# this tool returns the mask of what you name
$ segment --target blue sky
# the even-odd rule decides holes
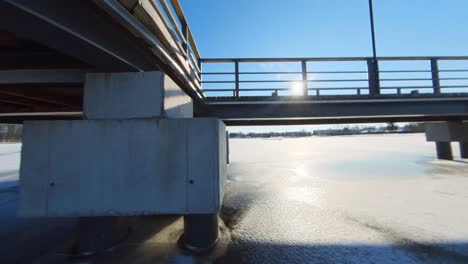
[[[203,57],[284,57],[371,56],[371,49],[368,6],[368,0],[196,0],[180,0],[200,50]],[[438,55],[468,55],[468,0],[374,0],[375,21],[377,40],[377,51],[379,56],[415,56]]]
[[[372,55],[368,0],[195,0],[180,0],[201,54],[205,58],[240,57],[361,57]],[[468,0],[374,0],[374,9],[378,56],[451,56],[468,55]],[[312,129],[308,127],[296,127],[280,128],[284,130]],[[273,130],[269,127],[246,130],[261,131]],[[233,130],[245,130],[243,128]]]

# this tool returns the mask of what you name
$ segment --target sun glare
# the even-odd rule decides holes
[[[300,81],[296,81],[291,83],[289,88],[291,92],[292,95],[301,95],[303,92],[303,86],[304,88],[303,82]]]

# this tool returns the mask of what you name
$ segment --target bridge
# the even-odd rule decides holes
[[[0,0],[0,122],[25,123],[25,131],[21,174],[22,194],[21,214],[25,216],[80,216],[179,213],[187,214],[187,239],[205,246],[215,239],[213,228],[222,200],[226,169],[226,138],[224,125],[275,125],[379,122],[445,121],[433,124],[427,140],[436,141],[440,158],[451,158],[450,141],[459,142],[467,155],[466,122],[468,118],[468,57],[270,58],[202,58],[189,25],[178,0],[70,0],[66,1],[44,0]],[[123,191],[122,180],[143,175],[146,180],[121,197],[120,203],[110,200],[118,189]],[[201,241],[195,229],[211,230],[208,241]],[[157,163],[141,169],[136,169],[147,161],[135,160],[134,156]],[[109,189],[103,186],[113,181],[107,174],[122,179]],[[102,198],[101,193],[110,193],[106,201],[97,202],[96,197]],[[167,175],[181,181],[164,182]],[[200,155],[204,151],[212,151],[215,155]],[[177,163],[188,171],[177,171]],[[160,201],[176,201],[171,206]],[[123,201],[130,198],[136,202],[129,204]],[[99,182],[91,181],[92,176],[99,178]],[[121,161],[117,170],[114,160]],[[76,183],[84,188],[76,191]],[[158,149],[154,154],[149,148]]]
[[[57,117],[82,118],[83,87],[86,72],[131,72],[160,70],[168,74],[193,100],[195,117],[219,117],[228,125],[299,124],[314,124],[355,122],[463,120],[467,117],[468,67],[468,57],[409,57],[371,58],[232,58],[210,59],[201,57],[181,7],[177,1],[143,1],[139,4],[135,1],[71,1],[60,5],[52,1],[1,1],[2,68],[0,83],[1,120],[8,122],[42,118],[48,119]],[[258,64],[268,65],[270,69],[275,69],[275,65],[288,70],[276,71],[266,70],[248,71],[241,70]],[[300,86],[301,93],[291,91],[291,86]],[[209,73],[204,68],[214,69]]]

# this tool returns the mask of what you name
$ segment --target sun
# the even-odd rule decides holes
[[[292,95],[302,95],[304,86],[303,82],[299,81],[295,81],[291,83],[289,88],[290,90]]]

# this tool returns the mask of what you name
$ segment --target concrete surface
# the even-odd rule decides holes
[[[58,121],[35,121],[25,123],[23,135],[23,146],[21,162],[19,215],[25,217],[104,216],[125,215],[170,214],[201,214],[218,213],[221,207],[226,177],[225,125],[217,118],[197,118],[195,119],[162,119]]]
[[[95,73],[87,74],[85,83],[83,109],[86,119],[112,119],[135,118],[148,118],[152,117],[167,118],[188,118],[193,117],[193,106],[191,98],[184,93],[168,76],[159,72],[140,72],[136,73]]]
[[[425,124],[426,134],[426,140],[433,142],[468,142],[468,122],[431,122]]]

